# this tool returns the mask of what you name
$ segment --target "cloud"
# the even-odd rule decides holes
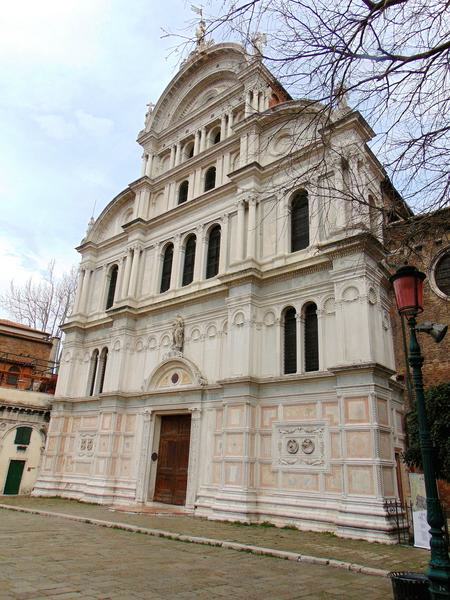
[[[101,117],[97,117],[81,110],[77,110],[75,113],[76,118],[81,128],[87,133],[96,136],[103,136],[108,135],[112,131],[113,127],[113,121],[107,118]]]
[[[47,136],[53,139],[60,140],[64,140],[72,137],[76,131],[75,125],[67,121],[63,116],[51,114],[49,115],[35,116],[36,121]]]

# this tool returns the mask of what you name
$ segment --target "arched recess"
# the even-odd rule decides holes
[[[155,391],[159,390],[164,391],[182,388],[195,387],[206,385],[206,380],[193,362],[183,357],[177,357],[175,358],[169,358],[159,364],[145,381],[142,387],[142,391]]]

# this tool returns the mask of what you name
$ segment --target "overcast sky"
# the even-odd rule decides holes
[[[61,272],[78,263],[79,256],[73,249],[81,240],[95,206],[95,217],[113,197],[140,175],[141,150],[135,141],[138,132],[143,126],[146,102],[155,102],[176,71],[179,58],[170,51],[176,45],[173,39],[161,39],[161,28],[182,29],[194,19],[189,2],[181,0],[48,0],[17,2],[0,2],[0,268],[0,291],[4,290],[12,278],[19,283],[42,272],[52,258],[56,259],[56,270]]]

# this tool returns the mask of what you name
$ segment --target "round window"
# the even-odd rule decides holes
[[[450,250],[447,250],[438,260],[435,266],[434,271],[434,278],[436,286],[441,293],[449,297],[450,297]]]

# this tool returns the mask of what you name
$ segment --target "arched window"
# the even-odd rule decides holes
[[[30,443],[32,431],[32,427],[18,427],[16,430],[14,444],[24,446],[28,446]]]
[[[294,195],[291,202],[291,251],[294,252],[306,248],[309,244],[309,220],[308,195],[305,190],[301,190]]]
[[[188,198],[189,182],[188,180],[184,180],[180,185],[179,187],[178,194],[178,204],[181,204],[187,201]]]
[[[215,167],[211,167],[206,171],[205,175],[204,190],[205,192],[214,188],[215,187],[216,177],[216,169]]]
[[[171,243],[166,246],[164,253],[162,269],[160,293],[166,292],[170,288],[173,257],[173,244]]]
[[[20,368],[17,366],[11,366],[8,371],[7,380],[8,381],[6,381],[8,385],[17,386],[19,380],[20,372]]]
[[[220,142],[221,140],[221,132],[220,127],[217,127],[212,130],[210,134],[210,144],[213,145],[214,145]]]
[[[100,355],[99,367],[98,380],[98,386],[97,393],[99,394],[103,392],[104,383],[108,354],[108,348],[104,347]]]
[[[99,353],[98,349],[95,349],[91,356],[89,372],[88,383],[88,395],[91,396],[94,394],[97,369],[98,363]]]
[[[219,225],[215,225],[210,231],[209,235],[208,244],[207,258],[206,273],[206,279],[211,278],[217,275],[219,270],[220,247],[221,237],[221,229]]]
[[[284,374],[297,373],[297,343],[296,320],[296,310],[292,307],[285,308],[283,321],[284,337],[283,341],[284,345],[283,349],[284,351]]]
[[[118,265],[113,265],[109,272],[108,281],[109,279],[108,291],[105,309],[111,308],[114,302],[114,299],[117,282],[118,270]]]
[[[192,158],[194,154],[194,142],[192,141],[186,144],[184,148],[184,156],[186,160]]]
[[[307,372],[319,370],[319,357],[318,336],[317,307],[313,302],[305,306],[304,311],[304,340],[305,362],[305,371]]]
[[[182,286],[188,285],[193,281],[195,260],[196,244],[196,239],[195,235],[188,236],[185,246],[185,250],[183,270],[182,281]]]

